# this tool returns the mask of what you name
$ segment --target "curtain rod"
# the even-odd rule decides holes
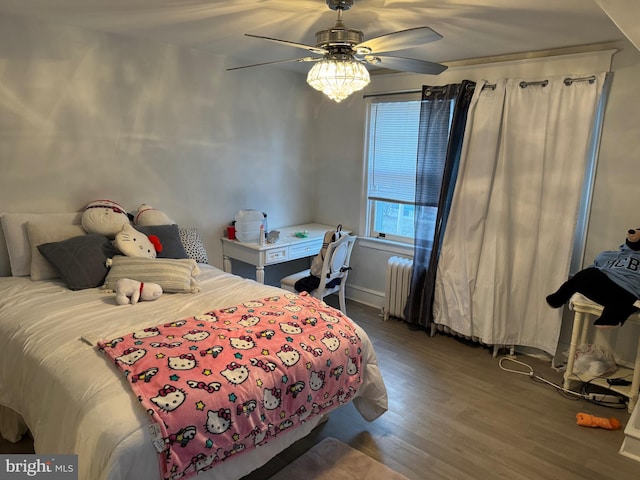
[[[363,98],[377,97],[388,96],[393,96],[397,95],[410,94],[421,93],[423,89],[418,89],[420,90],[409,90],[397,91],[387,92],[375,94],[365,94],[364,93]]]
[[[564,84],[568,86],[575,82],[578,82],[587,81],[591,84],[595,83],[596,77],[595,75],[592,75],[588,77],[574,78],[565,78],[564,80]]]
[[[407,90],[387,92],[374,94],[363,94],[363,98],[377,97],[390,96],[409,94],[422,93],[422,89],[416,89],[414,90]],[[443,86],[433,86],[431,90],[440,90],[446,88]],[[495,89],[495,84],[489,85],[491,84],[486,84],[482,89],[487,88]]]
[[[367,94],[363,95],[363,98],[392,96],[398,95],[422,93],[422,89],[416,89],[414,90],[407,90],[387,92],[375,94]],[[595,74],[588,77],[570,78],[569,77],[565,78],[563,82],[565,85],[569,86],[576,82],[588,81],[591,84],[595,83],[596,78]],[[523,81],[519,84],[521,88],[525,88],[531,85],[539,85],[544,87],[548,84],[548,80],[544,80],[540,81],[535,81],[527,82]],[[483,89],[488,89],[495,90],[497,84],[484,84]],[[445,87],[436,86],[431,89],[437,90]]]
[[[570,86],[575,82],[580,82],[587,81],[591,84],[595,83],[596,77],[595,75],[592,75],[588,77],[570,78],[568,77],[563,80],[563,82],[566,86]],[[532,85],[539,85],[545,88],[548,84],[550,82],[546,79],[541,81],[535,81],[527,82],[523,81],[518,85],[522,88]]]

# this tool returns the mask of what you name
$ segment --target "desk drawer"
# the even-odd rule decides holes
[[[315,256],[320,250],[322,246],[323,239],[315,239],[313,240],[299,243],[299,244],[290,245],[289,250],[289,258],[292,259],[302,258],[311,256]]]
[[[285,261],[289,259],[288,252],[288,247],[284,246],[285,247],[270,249],[264,252],[265,256],[264,263],[266,264],[277,263]]]

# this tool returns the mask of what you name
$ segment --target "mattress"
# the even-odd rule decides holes
[[[281,293],[281,289],[238,277],[208,265],[200,264],[200,293],[165,294],[155,301],[119,306],[115,302],[114,295],[99,288],[71,291],[60,280],[33,281],[26,277],[0,278],[0,405],[17,412],[32,432],[36,453],[78,454],[79,478],[89,480],[117,480],[131,478],[160,478],[159,464],[149,429],[151,422],[147,412],[141,407],[121,374],[95,346],[92,339],[105,339],[167,321],[178,320],[214,309],[235,305],[242,302]],[[308,434],[322,418],[318,417],[256,449],[225,461],[197,478],[239,478],[253,471],[296,440]],[[366,332],[356,325],[357,334],[363,342],[362,363],[363,382],[352,401],[364,419],[372,421],[387,410],[387,394],[374,351]],[[0,424],[5,429],[11,424],[19,428],[20,423],[10,418]],[[3,437],[15,440],[17,432],[2,431]]]

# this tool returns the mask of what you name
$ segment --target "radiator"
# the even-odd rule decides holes
[[[407,301],[410,289],[411,276],[413,260],[403,257],[393,256],[389,258],[387,265],[384,316],[385,322],[391,316],[396,317],[401,319],[405,319],[404,311]]]

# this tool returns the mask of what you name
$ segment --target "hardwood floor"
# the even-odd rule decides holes
[[[528,377],[503,371],[489,349],[440,334],[430,338],[425,331],[396,320],[383,321],[376,309],[352,302],[347,304],[348,314],[365,329],[374,344],[389,396],[389,411],[371,424],[363,420],[351,404],[331,413],[329,420],[260,469],[247,476],[245,480],[266,479],[325,437],[335,437],[414,480],[506,479],[621,480],[640,478],[640,464],[617,453],[623,441],[623,429],[613,431],[577,426],[575,413],[584,412],[606,417],[614,416],[625,425],[629,418],[627,411],[598,406],[585,401],[565,398],[549,385],[534,381]],[[551,369],[549,363],[530,357],[517,358],[533,366],[536,373],[557,384],[561,383],[562,374]]]
[[[331,413],[328,421],[243,480],[267,479],[325,437],[335,437],[412,479],[454,480],[485,479],[634,480],[640,476],[640,464],[617,453],[623,441],[623,429],[614,431],[576,426],[576,413],[583,412],[605,417],[615,416],[625,426],[630,416],[626,410],[616,410],[561,396],[555,388],[527,377],[503,371],[489,349],[440,334],[430,338],[425,331],[396,320],[383,321],[377,309],[348,301],[348,312],[367,332],[374,344],[389,396],[389,411],[372,423],[365,422],[351,404]],[[517,358],[531,365],[539,375],[557,384],[561,383],[561,374],[551,369],[549,364],[538,359],[522,356]],[[27,439],[14,446],[0,439],[0,453],[32,452],[31,442]]]

